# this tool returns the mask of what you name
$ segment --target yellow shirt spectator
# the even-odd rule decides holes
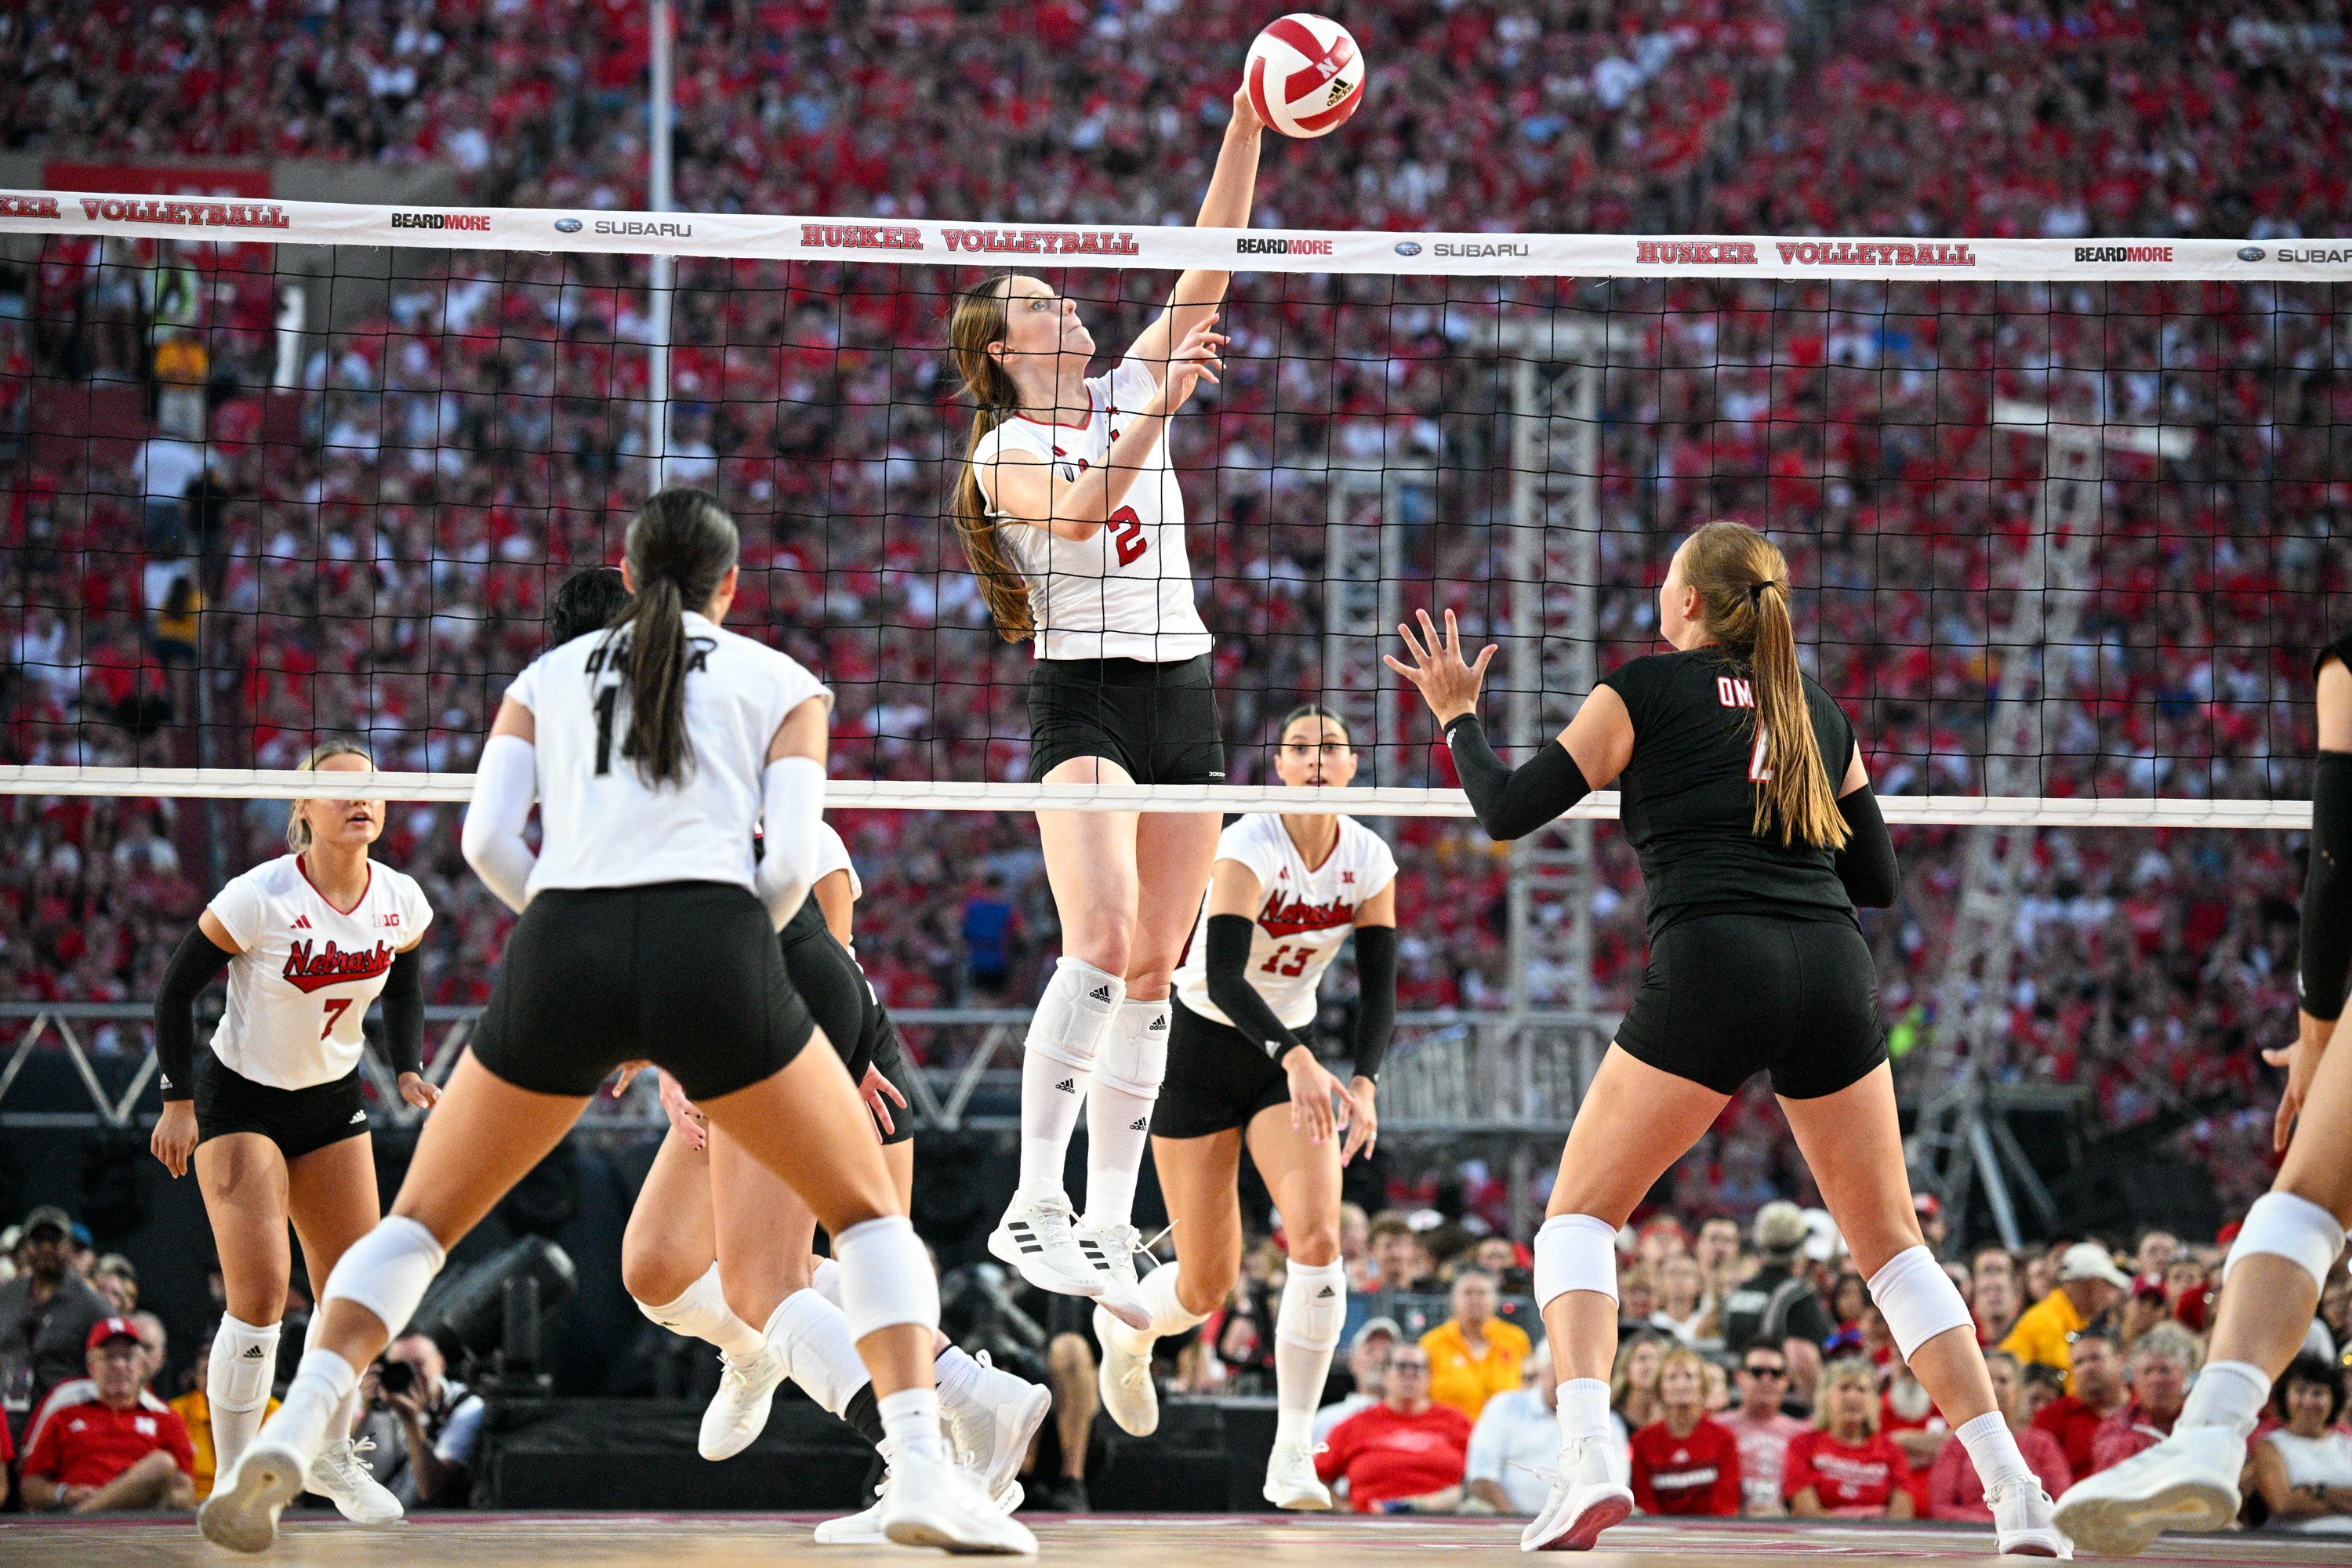
[[[1530,1351],[1529,1336],[1517,1326],[1495,1320],[1496,1289],[1492,1279],[1473,1269],[1456,1277],[1452,1296],[1453,1318],[1424,1334],[1420,1342],[1430,1361],[1430,1398],[1434,1402],[1456,1410],[1475,1423],[1489,1397],[1518,1388],[1522,1365]]]
[[[217,1462],[209,1415],[208,1397],[201,1386],[169,1402],[172,1409],[180,1415],[186,1429],[194,1453],[193,1480],[196,1498],[200,1500],[209,1496],[215,1481]],[[268,1401],[264,1419],[277,1411],[279,1402],[274,1398]]]
[[[2025,1363],[2038,1363],[2071,1373],[2073,1337],[2108,1310],[2132,1286],[2129,1277],[2123,1274],[2105,1249],[2094,1243],[2078,1243],[2067,1248],[2059,1264],[2056,1289],[2021,1314],[2000,1347]]]

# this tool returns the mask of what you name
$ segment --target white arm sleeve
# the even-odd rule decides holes
[[[755,876],[755,889],[780,931],[800,907],[817,876],[825,779],[824,766],[809,757],[789,756],[769,763],[764,773],[763,806],[763,854]]]
[[[523,835],[536,795],[536,751],[532,743],[511,734],[492,736],[485,745],[477,768],[474,792],[463,823],[461,847],[466,859],[494,895],[519,913],[528,900],[528,883],[536,860]]]

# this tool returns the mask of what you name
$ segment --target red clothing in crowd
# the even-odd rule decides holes
[[[2091,1473],[2094,1468],[2094,1450],[2099,1430],[2107,1418],[2071,1393],[2053,1400],[2037,1412],[2031,1426],[2058,1439],[2072,1475],[2078,1479]]]
[[[1964,1444],[1955,1436],[1939,1450],[1928,1474],[1927,1518],[1990,1521],[1993,1515],[1984,1498],[1983,1485]],[[2015,1433],[2023,1458],[2053,1500],[2058,1498],[2073,1484],[2074,1475],[2058,1439],[2046,1431],[2029,1426]]]
[[[149,1453],[160,1448],[169,1451],[183,1472],[194,1476],[194,1447],[179,1415],[144,1390],[136,1407],[119,1411],[100,1402],[94,1381],[79,1380],[59,1386],[44,1405],[27,1438],[22,1475],[39,1476],[60,1486],[100,1487],[111,1482]]]
[[[1735,1435],[1716,1421],[1702,1417],[1687,1437],[1675,1437],[1663,1420],[1637,1430],[1630,1438],[1631,1484],[1638,1509],[1648,1514],[1738,1516],[1742,1501],[1739,1444]]]
[[[1316,1461],[1318,1477],[1328,1485],[1344,1474],[1348,1481],[1349,1504],[1358,1512],[1370,1512],[1382,1501],[1435,1492],[1462,1483],[1473,1424],[1458,1411],[1434,1404],[1418,1415],[1402,1415],[1383,1403],[1360,1411],[1334,1426]]]
[[[2157,1422],[2135,1401],[2108,1418],[2100,1427],[2094,1443],[2090,1474],[2108,1468],[2155,1445],[2170,1433],[2172,1421]]]
[[[1836,1441],[1828,1431],[1817,1428],[1801,1433],[1790,1442],[1784,1464],[1783,1497],[1790,1499],[1807,1487],[1812,1487],[1827,1514],[1846,1517],[1882,1517],[1895,1489],[1907,1488],[1911,1469],[1900,1447],[1883,1434],[1873,1434],[1860,1445],[1848,1446]]]

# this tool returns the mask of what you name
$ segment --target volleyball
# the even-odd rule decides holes
[[[1246,59],[1246,83],[1253,107],[1262,121],[1286,136],[1310,139],[1324,136],[1349,119],[1361,101],[1364,68],[1360,52],[1349,30],[1335,20],[1297,12],[1281,17],[1267,26],[1253,42]]]

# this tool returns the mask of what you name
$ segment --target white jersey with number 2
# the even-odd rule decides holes
[[[1084,542],[1058,538],[1048,528],[1008,518],[995,509],[993,459],[1001,449],[1028,452],[1053,464],[1055,477],[1068,483],[1104,461],[1129,416],[1157,396],[1160,386],[1142,362],[1129,358],[1108,374],[1083,382],[1090,405],[1083,423],[1048,423],[1010,416],[979,441],[971,457],[992,518],[1027,581],[1037,634],[1033,640],[1035,657],[1047,659],[1118,658],[1150,662],[1177,662],[1209,653],[1214,644],[1198,612],[1186,545],[1183,500],[1168,452],[1167,428],[1144,459],[1122,502],[1106,526]]]
[[[1261,891],[1244,975],[1286,1026],[1296,1031],[1314,1019],[1319,980],[1351,931],[1359,908],[1393,882],[1398,868],[1388,844],[1349,816],[1339,816],[1338,842],[1320,865],[1310,868],[1276,813],[1246,815],[1222,832],[1214,858],[1245,865],[1256,876]],[[1205,963],[1208,913],[1205,902],[1174,984],[1186,1008],[1208,1020],[1231,1026],[1231,1020],[1209,999]]]

